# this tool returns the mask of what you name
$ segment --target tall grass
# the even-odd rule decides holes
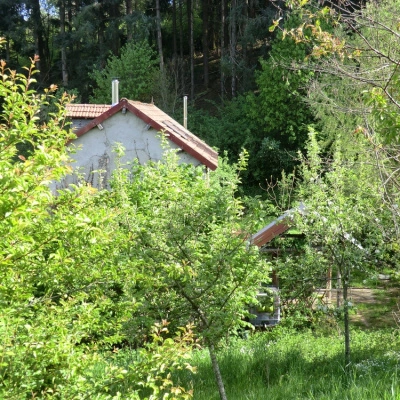
[[[220,367],[225,382],[228,399],[233,400],[331,399],[346,400],[400,399],[400,374],[398,370],[400,363],[400,338],[396,330],[362,331],[352,332],[352,363],[348,369],[348,373],[344,373],[343,339],[340,335],[319,336],[311,332],[295,333],[275,328],[275,331],[256,334],[248,339],[234,339],[219,354]],[[207,352],[203,350],[194,352],[192,364],[197,367],[197,374],[192,374],[187,371],[182,371],[175,377],[182,386],[193,387],[195,400],[219,400],[218,392]]]

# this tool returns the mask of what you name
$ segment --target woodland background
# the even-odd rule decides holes
[[[259,187],[266,179],[279,177],[282,170],[290,171],[294,168],[297,149],[303,150],[308,127],[317,120],[303,100],[310,73],[294,73],[273,64],[279,60],[302,59],[306,55],[304,46],[295,46],[292,40],[282,41],[282,34],[270,28],[274,21],[285,21],[291,8],[283,1],[239,0],[228,1],[194,0],[185,1],[173,0],[107,0],[99,1],[47,0],[1,0],[0,5],[0,34],[6,40],[0,54],[10,68],[22,68],[35,53],[40,57],[35,66],[40,70],[37,85],[39,90],[51,84],[57,84],[61,91],[67,90],[77,96],[76,102],[107,103],[111,101],[111,78],[119,77],[121,96],[148,102],[154,100],[155,104],[181,121],[182,95],[188,95],[190,102],[189,129],[223,153],[227,151],[231,161],[236,160],[243,146],[249,151],[250,159],[245,184],[247,191],[260,193]],[[296,18],[292,18],[285,26],[296,25]]]

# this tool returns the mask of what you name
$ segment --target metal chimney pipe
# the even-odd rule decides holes
[[[183,124],[185,129],[187,129],[187,102],[188,96],[184,96],[183,98],[184,110],[184,119]]]
[[[112,104],[113,106],[119,103],[119,83],[118,78],[113,78],[112,81]]]

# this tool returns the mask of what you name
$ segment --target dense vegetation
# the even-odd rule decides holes
[[[212,398],[202,381],[212,367],[221,400],[232,395],[232,362],[241,356],[257,398],[344,398],[379,398],[398,398],[398,330],[365,333],[353,330],[350,287],[373,281],[383,274],[398,283],[399,219],[399,25],[397,16],[400,0],[353,2],[272,1],[205,1],[42,1],[1,1],[0,33],[5,37],[2,49],[0,92],[0,338],[0,397],[7,399],[52,398],[137,399],[190,398],[192,381],[196,398]],[[110,191],[97,191],[83,183],[52,194],[49,184],[71,171],[65,143],[72,137],[65,119],[64,104],[72,99],[47,83],[56,83],[86,100],[106,102],[109,78],[118,75],[126,97],[149,101],[151,96],[167,111],[176,112],[177,99],[186,91],[192,101],[190,128],[229,156],[221,157],[219,168],[207,176],[202,169],[178,164],[177,154],[166,147],[163,162],[117,168]],[[272,268],[279,274],[284,327],[245,342],[233,340],[231,334],[243,335],[248,305],[254,303],[260,282],[267,283]],[[249,243],[249,235],[289,208],[287,224],[297,226],[295,235],[275,238],[263,253]],[[341,297],[328,307],[314,290],[331,282]],[[203,99],[217,87],[219,92],[207,106]],[[192,374],[194,364],[199,368],[198,382]],[[379,374],[374,365],[385,365],[386,371]],[[210,365],[201,360],[207,349]],[[210,78],[215,64],[218,78]],[[315,381],[306,380],[315,369]],[[28,62],[32,51],[39,55]]]

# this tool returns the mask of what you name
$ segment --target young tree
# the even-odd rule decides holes
[[[225,391],[216,356],[216,347],[227,333],[241,325],[249,303],[254,302],[260,282],[268,280],[269,267],[261,260],[257,247],[248,245],[246,232],[252,232],[252,226],[243,219],[243,206],[235,194],[240,178],[222,161],[217,170],[206,174],[202,168],[188,165],[179,165],[176,151],[167,151],[164,161],[144,166],[134,165],[132,173],[119,176],[114,185],[115,194],[111,193],[117,209],[125,210],[118,221],[128,238],[126,252],[136,269],[152,279],[139,314],[149,316],[157,310],[158,318],[181,324],[190,321],[195,322],[195,331],[208,347],[221,398],[226,399]]]
[[[152,95],[154,84],[160,71],[157,67],[158,62],[156,53],[149,45],[146,40],[141,43],[129,43],[122,49],[120,57],[112,55],[109,59],[106,66],[103,70],[94,70],[91,76],[96,81],[96,86],[93,93],[92,101],[103,104],[107,104],[111,102],[111,80],[116,77],[120,80],[120,97],[125,97],[131,100],[136,100],[150,102]]]
[[[308,156],[302,161],[299,185],[297,189],[297,198],[305,204],[304,210],[294,217],[296,226],[306,237],[306,248],[303,256],[314,264],[313,270],[320,268],[320,275],[324,274],[328,265],[338,272],[340,279],[338,283],[343,292],[343,309],[345,348],[344,366],[347,371],[351,361],[350,353],[351,349],[349,315],[350,304],[348,294],[353,274],[357,271],[368,271],[369,264],[376,262],[377,254],[383,248],[385,211],[381,205],[381,186],[373,165],[366,141],[362,138],[354,138],[357,143],[357,148],[353,150],[341,148],[339,138],[335,144],[335,150],[331,158],[323,159],[314,133],[311,133],[308,148]]]
[[[399,49],[397,44],[399,39],[398,26],[396,12],[400,4],[398,0],[390,0],[382,2],[339,2],[327,1],[324,8],[310,8],[310,1],[291,2],[292,6],[300,6],[303,22],[298,27],[286,30],[283,34],[292,36],[296,41],[306,45],[311,49],[310,58],[312,62],[305,66],[297,66],[301,69],[311,69],[321,74],[330,75],[351,89],[351,104],[357,99],[357,107],[350,107],[345,97],[341,98],[342,102],[338,102],[336,88],[331,88],[326,91],[319,85],[315,86],[312,94],[319,93],[317,101],[331,104],[331,110],[335,107],[335,113],[342,112],[358,116],[358,124],[353,127],[354,131],[362,132],[368,139],[375,154],[375,161],[384,189],[383,200],[392,213],[396,226],[398,226],[399,213],[397,205],[399,181],[397,172],[399,159],[397,146],[398,142],[399,109],[400,105],[398,86],[399,79],[398,66]],[[331,30],[324,29],[323,21],[330,21]],[[396,232],[397,238],[400,233],[398,227]]]

